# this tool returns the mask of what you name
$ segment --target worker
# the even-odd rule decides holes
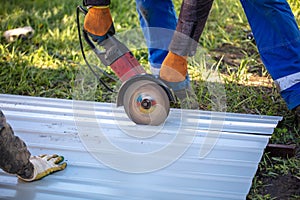
[[[1,110],[0,111],[0,168],[8,173],[17,175],[19,179],[28,182],[38,180],[50,174],[51,173],[65,169],[67,165],[65,162],[61,162],[65,159],[61,156],[55,155],[49,155],[31,156],[31,154],[28,150],[26,144],[17,136],[15,136],[13,131],[10,125],[6,122],[6,118]]]
[[[300,127],[300,32],[294,16],[288,3],[284,0],[240,0],[252,30],[261,57],[263,62],[278,88],[289,109],[295,111],[296,126]],[[190,89],[187,67],[187,57],[195,54],[198,42],[201,35],[211,8],[213,0],[183,0],[178,21],[176,24],[176,30],[169,40],[168,52],[161,51],[162,58],[151,52],[151,45],[149,51],[151,68],[160,68],[159,72],[159,77],[163,80],[175,91],[184,91],[183,94],[187,94]],[[147,31],[147,27],[151,27],[174,28],[174,7],[171,0],[136,0],[136,3],[142,28],[148,45],[151,44],[151,32]],[[100,40],[105,39],[108,31],[113,25],[109,8],[110,0],[84,0],[84,5],[89,6],[89,11],[85,18],[84,29],[88,32],[96,39]],[[164,21],[163,25],[159,21]],[[156,63],[154,58],[161,58],[156,60]],[[162,61],[161,67],[159,61]]]

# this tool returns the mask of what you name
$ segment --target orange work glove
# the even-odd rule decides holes
[[[115,32],[111,15],[110,10],[108,6],[94,6],[89,8],[84,20],[84,30],[86,30],[86,31],[94,36],[100,36],[99,40],[100,39],[106,39],[100,37],[105,37],[109,32],[112,36]]]
[[[181,108],[188,109],[198,109],[199,105],[197,101],[197,97],[195,93],[190,85],[190,81],[188,77],[187,70],[187,57],[185,56],[180,56],[169,51],[169,52],[163,62],[160,71],[160,78],[165,81],[168,86],[173,89],[174,93],[181,103]]]
[[[180,82],[185,80],[187,75],[187,57],[183,56],[180,56],[169,51],[169,52],[163,62],[160,71],[160,78],[168,82]]]

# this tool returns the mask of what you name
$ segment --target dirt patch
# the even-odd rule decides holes
[[[242,49],[229,44],[221,44],[223,45],[217,48],[212,51],[214,55],[213,55],[215,60],[221,60],[222,58],[222,63],[225,63],[229,65],[238,67],[240,65],[241,59],[245,57],[245,54],[244,54]]]
[[[230,71],[237,71],[243,61],[247,60],[248,70],[247,68],[248,73],[256,74],[257,75],[261,77],[264,76],[266,71],[258,53],[257,49],[249,40],[249,43],[246,42],[241,44],[241,46],[235,46],[231,44],[224,43],[219,47],[211,51],[211,55],[214,60],[219,62],[220,60],[223,67],[220,68],[221,73],[226,74],[228,73],[228,68],[225,67],[226,64],[230,69]]]
[[[270,194],[272,198],[275,198],[279,200],[283,200],[296,199],[296,196],[300,197],[300,181],[299,177],[296,177],[290,174],[282,176],[280,176],[273,178],[267,177],[262,179],[263,182],[266,186],[262,188],[260,193],[263,195],[268,194]]]
[[[235,83],[246,86],[263,87],[272,88],[274,84],[274,83],[270,76],[266,77],[259,76],[255,74],[248,74],[250,75],[246,77],[245,80],[241,79],[243,80],[234,81]],[[226,77],[229,81],[230,77],[231,76],[224,74],[222,74],[221,76],[226,79]]]

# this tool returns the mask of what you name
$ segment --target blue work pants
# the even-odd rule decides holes
[[[300,105],[300,32],[294,16],[289,5],[286,0],[241,0],[242,5],[252,30],[261,58],[269,73],[270,74],[280,90],[281,95],[287,104],[288,108],[292,109]]]
[[[177,18],[172,0],[136,0],[136,6],[139,17],[141,27],[147,44],[149,55],[149,61],[151,66],[151,70],[154,75],[159,75],[159,70],[164,59],[168,52],[168,48],[172,38],[175,29],[177,24]]]

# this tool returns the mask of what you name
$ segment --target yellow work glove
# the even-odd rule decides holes
[[[187,75],[187,57],[178,55],[173,53],[170,51],[167,55],[162,64],[160,71],[160,78],[168,82],[180,82],[185,80]]]
[[[55,155],[42,155],[38,156],[33,156],[30,158],[30,162],[33,164],[34,168],[34,172],[33,177],[29,179],[25,179],[19,176],[20,179],[28,182],[38,180],[54,172],[59,171],[65,169],[67,165],[66,162],[62,163],[61,162],[65,159],[61,156]]]
[[[88,32],[90,34],[92,34],[93,38],[97,40],[100,42],[107,38],[107,34],[113,35],[115,32],[114,26],[109,7],[107,6],[94,6],[89,8],[84,20],[84,30]]]

